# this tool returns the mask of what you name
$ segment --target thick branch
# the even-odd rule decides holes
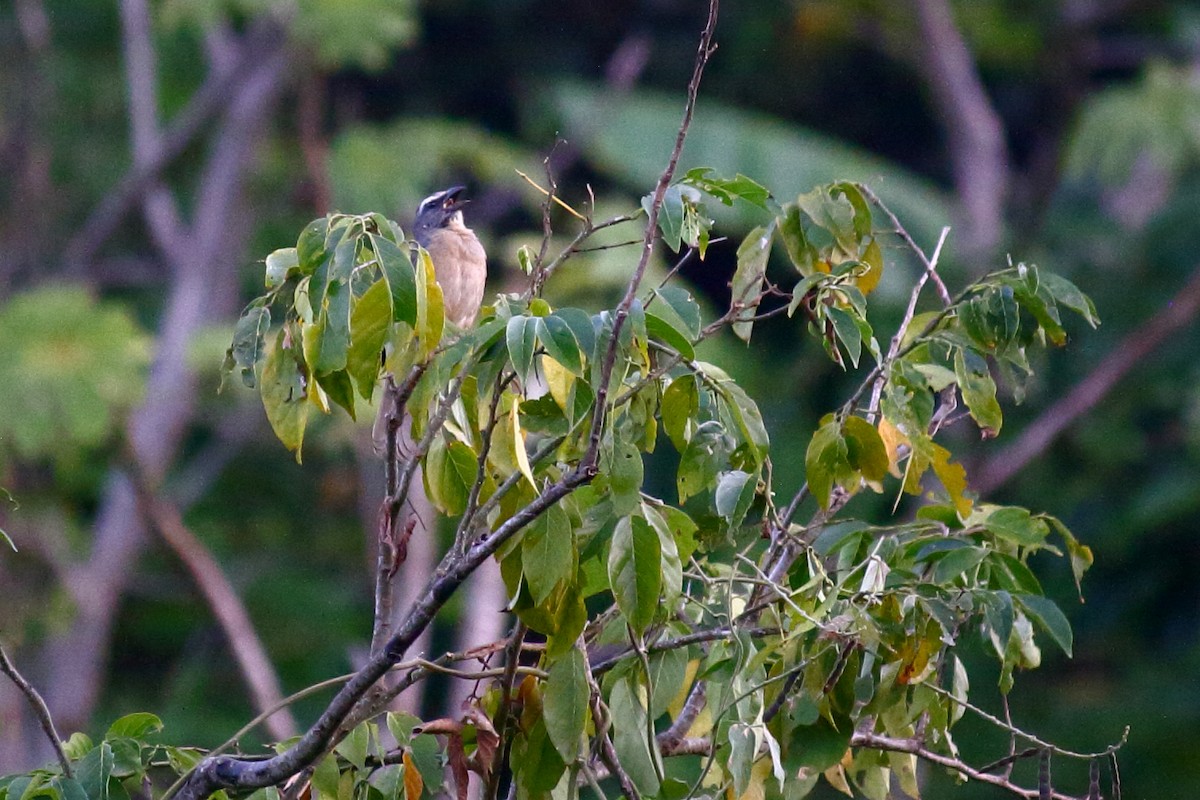
[[[1014,477],[1049,446],[1053,440],[1078,418],[1098,404],[1132,370],[1147,359],[1169,336],[1191,324],[1200,312],[1200,265],[1182,289],[1158,312],[1136,329],[1128,334],[1108,356],[1067,394],[1051,405],[1032,423],[1026,427],[1018,439],[975,471],[973,487],[982,494],[991,492]]]

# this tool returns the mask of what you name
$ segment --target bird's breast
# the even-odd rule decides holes
[[[443,228],[433,232],[426,247],[433,262],[437,279],[443,293],[446,318],[461,327],[469,326],[474,320],[481,305],[487,272],[485,251],[473,232],[465,228],[458,230]]]

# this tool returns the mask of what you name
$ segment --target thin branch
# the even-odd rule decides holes
[[[26,697],[36,716],[42,729],[50,742],[65,776],[69,778],[73,777],[73,772],[69,761],[64,751],[58,734],[46,703],[34,687],[23,677],[10,660],[1,643],[0,646],[0,671],[6,675]]]
[[[851,737],[850,746],[886,751],[912,754],[918,758],[951,770],[966,778],[991,785],[1028,800],[1036,800],[1039,796],[1039,789],[1027,789],[1013,783],[1004,777],[990,774],[969,765],[959,759],[933,751],[924,746],[920,741],[891,737],[864,731],[856,731]],[[1048,796],[1054,800],[1077,800],[1077,798],[1053,790]]]
[[[1164,308],[1154,314],[1140,326],[1126,335],[1107,357],[1065,395],[1051,405],[1034,421],[1026,427],[1016,441],[1001,451],[974,472],[973,488],[983,494],[993,491],[1013,478],[1048,447],[1062,432],[1106,397],[1136,367],[1147,362],[1147,357],[1158,349],[1168,337],[1190,325],[1200,313],[1200,266],[1198,266],[1183,287],[1169,300]]]
[[[497,747],[493,762],[490,770],[484,800],[496,800],[503,766],[508,762],[512,739],[506,735],[510,720],[512,700],[512,688],[514,684],[522,643],[528,630],[524,623],[518,622],[515,627],[508,646],[505,651],[505,671],[500,684],[500,708],[496,716],[496,734],[501,746]]]
[[[1081,760],[1089,760],[1107,756],[1120,750],[1128,740],[1129,730],[1127,725],[1120,739],[1115,743],[1100,751],[1088,753],[1081,753],[1065,749],[1043,740],[989,713],[933,683],[926,682],[922,684],[934,692],[973,712],[993,725],[1042,749],[1064,757]]]
[[[658,236],[658,220],[666,192],[674,175],[693,116],[700,83],[705,67],[715,48],[712,44],[720,0],[710,0],[706,24],[701,36],[692,76],[688,86],[684,115],[667,165],[657,182],[650,206],[639,260],[627,285],[625,294],[614,313],[611,338],[602,366],[599,384],[596,391],[595,414],[587,451],[582,465],[590,473],[595,473],[606,414],[607,395],[616,359],[620,334],[635,299]]]

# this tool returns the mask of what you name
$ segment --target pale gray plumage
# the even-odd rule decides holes
[[[481,305],[487,272],[485,251],[473,231],[466,227],[463,220],[462,208],[467,201],[461,198],[464,187],[458,186],[434,193],[423,200],[418,209],[414,222],[414,238],[429,252],[443,295],[446,319],[461,327],[467,327],[473,323]]]

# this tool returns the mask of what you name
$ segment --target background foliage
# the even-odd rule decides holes
[[[228,320],[219,332],[190,327],[184,347],[196,376],[189,408],[170,425],[178,445],[152,459],[196,534],[213,550],[246,600],[289,690],[347,669],[370,606],[359,490],[374,463],[363,455],[364,432],[332,418],[306,448],[303,471],[282,459],[258,408],[235,391],[216,396],[217,370],[240,304],[255,293],[263,267],[250,259],[286,244],[324,205],[351,213],[383,207],[402,221],[430,189],[466,179],[474,189],[469,218],[487,236],[497,290],[519,273],[511,255],[540,228],[539,199],[512,170],[533,174],[557,134],[558,178],[573,202],[590,182],[601,210],[630,208],[655,177],[675,126],[702,10],[690,3],[482,2],[411,6],[365,0],[351,5],[315,1],[277,6],[291,44],[288,76],[243,124],[254,137],[215,232],[207,232],[206,197],[233,111],[188,141],[163,175],[192,231],[191,246],[221,270],[204,274],[203,317]],[[0,46],[10,67],[0,74],[0,158],[10,178],[0,190],[0,375],[5,376],[1,481],[21,502],[3,511],[3,525],[21,549],[0,559],[0,633],[53,701],[57,679],[49,661],[87,607],[77,590],[96,556],[99,526],[124,441],[147,438],[121,421],[161,402],[147,360],[171,343],[174,293],[188,256],[161,244],[151,213],[129,215],[86,260],[70,247],[136,158],[121,12],[134,4],[23,0],[0,9]],[[1001,235],[974,243],[969,220],[956,227],[941,261],[949,282],[960,286],[1013,253],[1067,275],[1092,295],[1106,324],[1040,363],[1025,406],[1005,407],[1008,437],[1122,349],[1131,330],[1164,314],[1168,301],[1196,270],[1198,18],[1184,2],[955,3],[952,8],[1008,144]],[[1069,570],[1057,562],[1037,565],[1077,630],[1073,661],[1046,650],[1044,668],[1026,677],[1013,697],[1013,714],[1025,726],[1082,750],[1103,746],[1127,722],[1133,730],[1124,761],[1126,784],[1160,797],[1184,797],[1195,784],[1198,660],[1195,519],[1200,506],[1200,410],[1194,325],[1179,327],[1112,391],[989,498],[1044,510],[1066,521],[1098,555],[1079,605]],[[926,73],[910,4],[815,1],[731,3],[723,18],[685,162],[755,176],[788,198],[830,179],[867,179],[927,246],[966,203],[955,172],[954,139]],[[174,740],[215,743],[249,716],[243,689],[210,616],[169,551],[140,548],[111,607],[111,646],[102,648],[96,694],[75,723],[98,737],[111,719],[133,710],[160,709]],[[781,320],[760,324],[753,359],[731,337],[712,355],[758,398],[776,441],[804,441],[847,392],[840,368]],[[156,107],[163,120],[176,119],[269,3],[150,4],[157,55]],[[552,287],[551,303],[610,304],[623,279],[621,250],[582,254]],[[740,235],[682,271],[700,302],[725,308],[738,240],[756,223],[737,208],[717,214],[721,226]],[[999,447],[963,430],[968,475],[985,474]],[[5,727],[0,768],[20,768],[37,757]],[[777,477],[794,481],[804,470],[804,452],[775,453]],[[877,292],[901,315],[903,284],[886,279]],[[61,368],[39,372],[22,359],[50,351]],[[58,308],[54,317],[23,312],[33,303]]]

